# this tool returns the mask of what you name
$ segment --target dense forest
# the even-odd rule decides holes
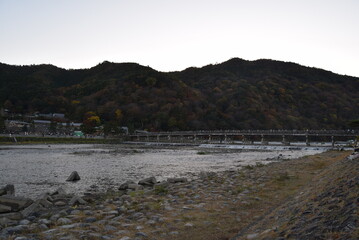
[[[304,67],[297,64],[270,60],[247,61],[235,58],[220,64],[210,65],[199,68],[189,68],[183,71],[166,73],[133,63],[118,63],[104,62],[90,69],[66,70],[50,65],[15,66],[0,63],[0,107],[7,109],[13,113],[65,113],[66,117],[72,121],[82,122],[91,121],[109,126],[127,126],[132,129],[146,129],[151,131],[168,130],[231,129],[347,129],[350,121],[359,118],[359,78],[340,75],[320,69]]]

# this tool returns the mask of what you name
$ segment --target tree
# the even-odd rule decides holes
[[[114,122],[107,122],[106,124],[105,122],[103,129],[105,136],[109,135],[110,134],[118,134],[120,133],[120,129],[116,123]]]
[[[0,116],[0,132],[3,132],[5,129],[5,122],[4,118]]]
[[[100,126],[101,121],[100,120],[99,116],[96,115],[95,112],[90,111],[90,112],[85,113],[83,124],[82,123],[81,129],[84,133],[89,134],[94,133],[96,127]]]
[[[157,83],[157,79],[153,77],[149,77],[145,80],[147,84],[147,85],[152,87]]]
[[[123,115],[122,110],[118,109],[116,109],[115,114],[115,118],[118,123],[119,125],[122,119],[123,119]]]
[[[355,128],[359,128],[359,119],[355,119],[357,120],[352,120],[349,124],[350,127]]]

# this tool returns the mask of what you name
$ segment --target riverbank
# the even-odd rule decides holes
[[[0,216],[0,239],[108,239],[271,239],[355,239],[359,238],[358,225],[358,180],[359,165],[358,160],[346,160],[350,152],[331,151],[323,153],[291,160],[275,162],[265,165],[260,164],[244,167],[240,170],[227,171],[218,173],[201,173],[196,180],[173,183],[162,183],[152,188],[135,187],[136,191],[130,190],[119,190],[102,194],[87,195],[82,198],[87,202],[78,203],[73,206],[66,203],[62,206],[52,207],[50,211],[37,211],[25,218],[9,219]],[[63,202],[69,201],[64,196]],[[56,199],[56,193],[52,200]]]
[[[26,144],[119,144],[123,142],[122,138],[95,138],[75,137],[70,137],[72,136],[66,137],[44,137],[38,136],[40,137],[26,136],[0,136],[0,145]]]

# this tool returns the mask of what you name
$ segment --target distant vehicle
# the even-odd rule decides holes
[[[84,135],[82,131],[74,131],[73,136],[81,137],[85,136]]]

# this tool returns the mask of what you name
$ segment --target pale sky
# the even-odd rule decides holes
[[[90,68],[105,60],[113,62],[134,62],[162,71],[178,71],[193,66],[198,67],[222,62],[234,57],[242,58],[247,60],[270,59],[293,62],[306,66],[321,68],[338,73],[359,77],[359,0],[191,0],[0,0],[0,62],[19,65],[40,64],[51,64],[64,68]]]

